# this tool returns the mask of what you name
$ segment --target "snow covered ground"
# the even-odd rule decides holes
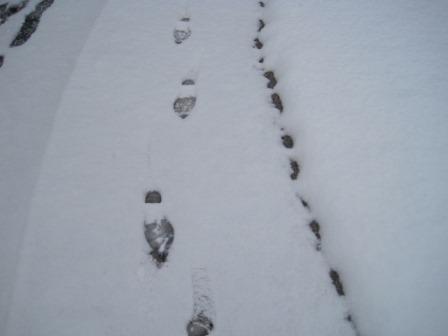
[[[322,226],[324,252],[341,271],[352,310],[360,330],[367,335],[443,335],[447,333],[448,294],[446,290],[448,281],[448,214],[446,207],[448,200],[448,113],[448,3],[444,1],[377,1],[371,2],[345,1],[270,1],[265,11],[266,28],[261,32],[266,54],[265,66],[275,68],[285,108],[284,123],[296,137],[302,163],[302,174],[298,188],[307,197]]]
[[[24,19],[40,1],[34,0],[0,27],[0,54],[6,55],[0,73],[0,170],[1,210],[0,335],[182,335],[190,318],[203,314],[213,322],[215,335],[384,335],[443,335],[448,328],[443,312],[448,311],[448,295],[443,291],[448,279],[446,211],[447,135],[448,119],[444,111],[448,85],[446,40],[448,7],[442,1],[426,4],[410,1],[363,3],[353,1],[321,2],[271,0],[261,7],[257,1],[202,0],[178,1],[56,1],[43,15],[35,34],[21,47],[7,48]],[[165,218],[174,226],[174,240],[166,263],[157,268],[144,235],[144,225]],[[329,276],[330,267],[339,270],[347,296],[338,296]],[[315,218],[320,222],[323,253],[316,251],[316,239],[308,225]],[[144,203],[146,191],[159,190],[162,203]],[[273,69],[278,81],[272,92],[262,74]],[[271,103],[271,94],[276,91],[284,104],[281,114]],[[301,165],[297,180],[290,179],[292,159]],[[173,105],[186,97],[193,97],[188,108]],[[292,135],[294,148],[285,148],[284,134]],[[259,50],[252,47],[256,36],[265,45]],[[357,331],[345,320],[349,313],[355,320]],[[260,17],[267,25],[257,34]],[[309,202],[309,210],[298,197]]]
[[[37,31],[27,43],[19,47],[9,48],[9,45],[19,30],[25,16],[33,10],[38,1],[32,0],[23,10],[12,16],[0,27],[0,55],[4,55],[4,62],[0,70],[0,190],[2,190],[0,200],[0,235],[1,239],[0,252],[0,326],[4,327],[17,264],[34,188],[39,175],[42,157],[49,138],[61,95],[73,69],[78,56],[105,0],[82,2],[74,0],[56,1],[49,11],[44,14]],[[10,6],[21,1],[10,1]]]

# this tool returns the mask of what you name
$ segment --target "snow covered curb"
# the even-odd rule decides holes
[[[266,57],[265,67],[274,69],[281,80],[278,86],[285,108],[282,123],[295,138],[302,170],[295,190],[306,196],[319,220],[323,237],[323,251],[332,265],[336,265],[343,277],[348,302],[362,335],[407,335],[411,334],[442,335],[448,327],[444,314],[448,309],[448,296],[443,294],[448,280],[446,242],[448,238],[446,223],[448,194],[445,181],[448,162],[446,149],[448,145],[447,128],[448,49],[446,44],[448,8],[443,0],[424,3],[400,0],[392,2],[381,0],[374,3],[350,1],[304,1],[272,0],[267,3],[264,18],[267,25],[260,35]]]
[[[268,81],[267,88],[272,90],[271,99],[272,106],[279,111],[278,124],[282,124],[282,118],[285,108],[279,90],[275,88],[279,82],[275,74],[275,69],[264,67],[265,60],[269,60],[269,53],[267,56],[263,51],[263,44],[261,36],[259,34],[254,40],[254,48],[260,50],[260,54],[258,60],[258,68],[263,71],[263,75]],[[286,127],[279,126],[282,134],[281,138],[283,146],[287,149],[290,163],[290,177],[293,182],[298,179],[300,171],[300,166],[296,158],[290,154],[293,150],[295,141],[286,129]],[[309,203],[303,195],[297,195],[303,207],[309,211],[311,219],[308,225],[310,230],[314,235],[316,239],[315,247],[318,252],[322,253],[321,240],[322,242],[322,235],[320,225],[313,214]],[[345,296],[344,286],[339,272],[329,266],[328,275],[338,295],[342,297]],[[258,28],[257,32],[261,33],[266,26],[263,14],[266,9],[266,1],[259,1],[259,6],[263,9],[258,24]],[[353,318],[352,313],[348,310],[345,320],[350,323],[356,335],[360,335],[359,330]]]

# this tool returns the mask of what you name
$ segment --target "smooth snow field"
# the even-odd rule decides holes
[[[448,305],[447,190],[448,158],[448,95],[448,4],[441,0],[428,3],[401,0],[394,2],[325,1],[139,0],[13,0],[0,5],[0,336],[228,335],[403,336],[415,335],[442,336],[448,332]]]

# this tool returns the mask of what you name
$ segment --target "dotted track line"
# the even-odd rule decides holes
[[[273,91],[271,94],[271,103],[278,111],[281,116],[284,111],[284,106],[280,94],[275,89],[278,82],[273,69],[264,72],[263,76],[268,80],[267,87]],[[336,292],[340,297],[345,296],[344,286],[342,280],[338,271],[330,267],[328,274]],[[321,246],[322,236],[319,222],[314,218],[309,222],[308,227],[315,237],[316,241],[315,247],[317,251],[321,252]],[[300,171],[300,166],[297,160],[289,157],[291,173],[290,171],[290,179],[294,181],[298,179]],[[292,149],[294,146],[294,140],[292,136],[286,133],[284,128],[282,126],[281,130],[283,134],[281,138],[283,146],[288,149]],[[353,328],[355,335],[359,336],[360,333],[351,314],[349,312],[345,317],[345,319]],[[254,39],[253,47],[262,51],[264,45],[259,36]],[[302,206],[312,215],[310,205],[303,197],[299,197]],[[266,23],[261,17],[258,21],[258,27],[257,32],[259,33],[266,27]],[[263,1],[259,1],[258,4],[261,8],[265,8],[267,4]],[[265,57],[261,56],[258,61],[261,65],[264,63]]]

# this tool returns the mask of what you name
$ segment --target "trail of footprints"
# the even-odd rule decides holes
[[[210,282],[206,268],[197,268],[192,270],[192,284],[193,300],[192,315],[190,319],[186,324],[186,332],[188,336],[206,336],[210,334],[214,328],[214,303],[212,298]],[[150,254],[156,266],[160,269],[163,264],[167,262],[171,247],[174,241],[175,233],[174,226],[166,216],[159,220],[156,219],[150,222],[145,221],[143,227],[144,235],[150,249]],[[184,78],[181,82],[179,93],[173,103],[173,111],[182,119],[187,118],[194,109],[196,102],[196,81],[192,78]],[[183,16],[177,23],[173,32],[174,42],[179,45],[185,42],[192,34],[189,17]],[[162,203],[162,195],[160,191],[156,190],[150,190],[145,194],[144,202],[150,206],[154,206]]]
[[[214,304],[212,299],[210,282],[208,278],[206,269],[200,268],[192,271],[193,304],[193,311],[192,316],[186,326],[187,336],[205,336],[210,334],[214,328]],[[145,238],[151,250],[150,254],[159,269],[167,260],[170,249],[174,241],[174,227],[168,219],[165,217],[160,220],[155,220],[149,223],[144,222],[144,232]],[[190,115],[194,108],[197,100],[195,87],[196,83],[193,78],[186,78],[181,81],[180,91],[173,103],[173,110],[180,118],[185,119]],[[271,97],[271,104],[282,114],[285,109],[279,93],[274,90],[278,82],[273,70],[263,72],[263,76],[268,80],[267,88],[272,90]],[[178,21],[173,32],[174,41],[178,46],[191,37],[190,18],[185,16]],[[345,296],[345,291],[339,273],[330,267],[329,276],[338,296]],[[321,235],[320,224],[314,219],[309,222],[309,228],[316,238],[315,249],[321,252]],[[162,202],[162,194],[158,191],[148,191],[145,197],[145,204],[158,204]],[[300,165],[295,158],[289,157],[290,169],[290,179],[294,181],[298,179],[300,171]],[[285,149],[292,150],[295,144],[293,137],[286,132],[284,128],[280,128],[282,132],[281,141]],[[351,316],[349,313],[346,317],[347,322],[351,324],[356,334],[360,335]],[[258,36],[254,40],[254,47],[260,50],[264,47]],[[266,25],[263,19],[258,20],[258,32],[262,31]],[[302,206],[311,211],[308,202],[299,196]],[[259,57],[259,64],[264,63],[264,57]],[[263,9],[266,4],[260,0],[259,4]]]
[[[193,289],[193,314],[186,326],[187,336],[207,336],[214,328],[214,305],[210,291],[211,286],[205,269],[197,269],[192,271]],[[144,236],[150,248],[150,253],[158,269],[167,261],[171,247],[174,241],[175,233],[174,227],[166,216],[161,219],[156,219],[148,223],[144,222]],[[36,31],[44,12],[53,4],[54,0],[42,0],[36,4],[34,10],[27,15],[19,31],[11,42],[10,47],[20,46],[27,42],[32,35]],[[182,81],[179,94],[173,103],[173,110],[182,119],[187,118],[194,109],[196,102],[195,79],[187,78]],[[180,45],[190,38],[192,34],[189,17],[184,16],[176,24],[173,34],[175,44]],[[7,22],[8,18],[18,13],[27,6],[30,0],[25,0],[11,5],[7,2],[0,4],[0,26]],[[279,93],[274,91],[278,82],[273,70],[268,70],[263,75],[268,80],[267,87],[272,90],[271,101],[273,106],[281,113],[285,110]],[[345,296],[344,288],[339,273],[330,267],[329,276],[338,295]],[[316,239],[316,250],[321,251],[321,238],[320,224],[314,219],[309,223],[309,227]],[[144,201],[147,205],[163,203],[160,191],[152,190],[146,193]],[[290,158],[290,180],[297,180],[300,172],[299,163],[294,158]],[[294,149],[294,139],[282,129],[283,134],[281,138],[283,146],[287,149]],[[254,47],[260,50],[264,47],[259,37],[254,39]],[[345,318],[353,327],[356,333],[359,334],[350,313]],[[262,31],[266,25],[263,19],[258,20],[258,32]],[[310,207],[304,199],[300,198],[302,205],[310,211]],[[0,68],[4,63],[4,55],[0,55]],[[265,3],[260,1],[258,5],[264,9]],[[259,57],[259,63],[264,63],[264,57]]]
[[[278,81],[273,70],[268,70],[263,73],[263,76],[268,80],[267,87],[268,89],[272,90],[271,97],[271,102],[274,108],[276,108],[281,115],[285,109],[279,93],[274,90],[278,82]],[[334,268],[329,268],[328,274],[337,294],[340,296],[345,296],[344,286],[339,273]],[[312,219],[308,225],[316,240],[315,247],[316,251],[321,251],[321,245],[322,237],[320,225],[316,219]],[[297,160],[291,157],[289,158],[290,168],[290,179],[294,181],[298,179],[300,171],[300,166]],[[293,137],[285,132],[285,128],[281,128],[282,133],[281,140],[284,147],[289,150],[294,149],[294,141]],[[356,335],[360,335],[357,327],[350,313],[346,315],[345,320],[350,323]],[[264,46],[258,35],[254,40],[254,48],[261,50]],[[264,19],[259,19],[257,32],[261,32],[266,26]],[[301,197],[299,197],[301,204],[305,208],[311,213],[310,207],[307,201]],[[258,3],[261,8],[263,8],[267,5],[262,0]],[[262,55],[258,61],[262,65],[265,59]]]
[[[197,100],[196,95],[195,80],[192,78],[185,78],[181,83],[181,87],[178,96],[173,103],[173,110],[180,118],[184,119],[188,117],[195,106]],[[190,26],[190,17],[184,16],[176,24],[176,26],[173,32],[174,42],[177,44],[181,44],[187,40],[191,36],[192,32]]]

